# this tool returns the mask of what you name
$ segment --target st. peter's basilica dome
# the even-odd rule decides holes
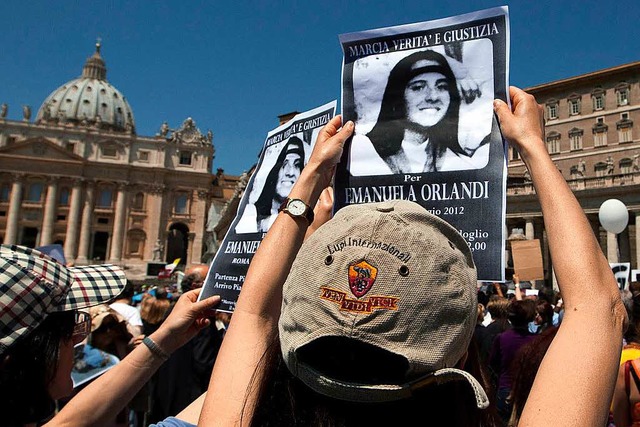
[[[85,126],[124,132],[135,133],[135,124],[132,110],[125,97],[106,80],[106,65],[100,54],[101,43],[96,43],[96,52],[85,62],[81,77],[70,81],[66,83],[51,93],[45,100],[37,112],[36,123],[57,123],[62,125],[69,124],[77,126]]]

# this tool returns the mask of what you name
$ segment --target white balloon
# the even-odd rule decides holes
[[[604,229],[612,233],[617,234],[621,233],[627,226],[629,217],[626,205],[621,201],[617,199],[609,199],[602,203],[599,209],[599,220]]]

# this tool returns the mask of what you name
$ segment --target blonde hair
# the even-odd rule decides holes
[[[159,299],[153,296],[149,296],[142,299],[140,314],[141,318],[148,323],[155,325],[161,323],[165,318],[171,303],[168,299]]]

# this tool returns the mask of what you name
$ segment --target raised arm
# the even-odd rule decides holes
[[[164,359],[159,353],[169,354],[183,345],[195,336],[197,332],[208,325],[210,321],[208,317],[213,316],[215,308],[221,299],[217,296],[198,302],[197,299],[200,288],[186,293],[179,299],[171,313],[158,330],[149,336],[158,347],[159,351],[153,352],[144,344],[138,346],[118,364],[95,380],[71,400],[45,427],[70,426],[77,427],[103,425],[127,404],[163,363]]]
[[[230,324],[216,361],[199,423],[206,426],[217,425],[226,426],[239,425],[241,417],[251,419],[255,402],[255,393],[248,393],[252,377],[255,373],[258,383],[263,372],[255,372],[261,358],[276,337],[282,300],[282,288],[294,259],[302,243],[309,226],[303,218],[294,218],[285,213],[280,213],[253,258]],[[346,123],[340,131],[341,117],[337,116],[325,126],[320,133],[309,161],[288,197],[302,199],[310,206],[315,206],[323,190],[329,186],[335,168],[341,156],[344,143],[354,130],[353,122]],[[331,209],[330,193],[324,193],[320,210],[311,228],[319,227],[319,222],[326,220]]]
[[[617,373],[626,315],[611,269],[578,202],[548,154],[542,138],[543,132],[542,109],[533,97],[520,89],[511,87],[512,110],[502,101],[496,100],[494,104],[504,137],[517,148],[530,173],[542,210],[554,269],[565,304],[565,316],[557,334],[542,362],[520,420],[520,426],[578,425],[583,426],[601,426],[605,424]]]

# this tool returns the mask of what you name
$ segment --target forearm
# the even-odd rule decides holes
[[[214,368],[200,421],[204,425],[232,425],[240,423],[240,417],[251,419],[257,391],[251,384],[260,384],[265,373],[257,369],[263,356],[276,337],[282,299],[282,288],[298,251],[303,241],[308,225],[304,218],[294,218],[285,213],[280,213],[262,242],[252,261],[227,333],[224,340]],[[322,183],[312,166],[306,167],[288,197],[301,199],[311,206],[315,205],[320,193]]]
[[[565,305],[565,316],[559,330],[542,363],[519,425],[603,425],[607,414],[616,375],[625,317],[617,286],[608,263],[599,246],[591,227],[578,202],[545,150],[542,141],[538,141],[533,150],[523,157],[529,169],[542,209],[554,270]],[[554,400],[547,395],[550,388],[567,397],[568,403],[558,406],[558,411],[545,410]]]
[[[603,301],[607,304],[619,299],[618,288],[608,263],[596,239],[590,224],[577,200],[561,174],[544,149],[543,142],[536,144],[537,150],[530,151],[524,159],[530,172],[541,206],[554,270],[563,298],[567,314],[578,309],[576,305]]]
[[[162,359],[155,355],[144,345],[139,345],[126,357],[115,366],[92,382],[70,401],[64,407],[47,426],[71,426],[76,427],[101,425],[107,422],[125,407],[162,364]]]

